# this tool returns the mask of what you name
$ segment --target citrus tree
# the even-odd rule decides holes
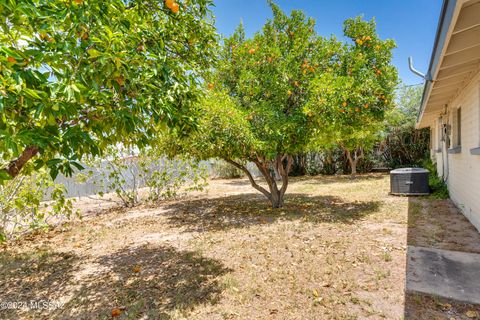
[[[326,143],[333,143],[340,147],[344,150],[350,165],[352,174],[355,174],[358,161],[364,157],[365,151],[372,148],[381,137],[386,116],[394,106],[393,100],[398,80],[396,68],[391,64],[392,51],[396,43],[392,40],[381,40],[377,34],[375,20],[365,21],[359,17],[351,19],[347,19],[344,24],[344,34],[351,40],[342,45],[339,59],[330,72],[324,73],[313,81],[311,90],[313,97],[308,101],[307,112],[323,115],[317,118],[319,129],[316,130],[317,140],[314,144],[322,146]]]
[[[226,39],[220,53],[216,70],[206,85],[210,89],[208,97],[199,107],[200,120],[198,132],[181,143],[184,152],[189,152],[200,158],[218,157],[223,159],[244,172],[251,182],[252,186],[267,197],[272,207],[282,207],[288,184],[288,174],[292,165],[292,156],[305,150],[312,136],[312,130],[317,124],[315,112],[307,112],[305,108],[310,95],[311,82],[319,75],[329,71],[338,61],[338,50],[342,45],[334,39],[325,39],[317,35],[314,29],[315,22],[307,17],[300,11],[293,11],[290,16],[286,15],[274,4],[270,2],[273,13],[273,19],[267,21],[262,30],[247,40],[241,24],[232,36]],[[259,169],[267,185],[265,187],[256,182],[246,167],[246,162],[253,162]],[[275,178],[275,171],[282,178],[280,183]]]
[[[0,0],[0,181],[17,176],[24,167],[47,167],[54,177],[59,172],[69,175],[84,154],[99,155],[107,146],[119,143],[141,147],[147,144],[156,131],[165,127],[175,127],[184,132],[195,124],[189,112],[199,94],[198,83],[202,72],[211,66],[216,39],[215,32],[208,8],[210,0],[168,1],[152,0],[82,0],[20,1]]]

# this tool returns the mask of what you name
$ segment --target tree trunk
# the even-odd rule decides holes
[[[274,177],[276,181],[281,181],[282,178],[280,174],[279,170],[277,166],[273,166],[274,176]]]
[[[226,159],[224,160],[243,171],[249,179],[252,186],[266,196],[269,201],[272,208],[279,208],[283,207],[284,201],[284,196],[288,186],[288,174],[291,168],[293,160],[292,156],[288,155],[278,155],[275,160],[265,160],[262,156],[253,161],[263,176],[268,186],[269,191],[257,184],[253,177],[246,167],[230,159]],[[276,168],[277,169],[282,181],[281,187],[279,189],[275,176],[270,173],[273,171],[269,170]],[[287,162],[285,166],[283,164],[283,159],[287,159]]]
[[[357,160],[352,161],[354,162],[350,162],[351,170],[351,175],[356,175],[357,173]]]
[[[364,155],[363,148],[358,148],[354,150],[353,157],[351,151],[349,150],[344,148],[345,152],[346,155],[350,165],[351,171],[351,175],[354,176],[357,174],[357,167],[358,161],[364,157]]]
[[[28,161],[38,154],[39,150],[40,149],[36,146],[27,146],[22,153],[17,159],[13,160],[8,164],[6,168],[0,169],[5,171],[13,178],[17,176]]]

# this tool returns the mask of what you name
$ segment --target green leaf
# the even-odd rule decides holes
[[[2,182],[7,180],[11,180],[12,178],[8,173],[8,172],[4,170],[0,170],[0,184],[2,184]]]
[[[98,57],[102,55],[102,53],[95,49],[90,49],[87,51],[90,57],[90,58],[94,58]]]
[[[40,96],[45,94],[44,93],[40,91],[26,88],[24,90],[23,88],[23,93],[28,97],[34,99],[41,100],[44,99]]]
[[[80,170],[80,171],[85,169],[82,165],[77,162],[73,161],[71,162],[70,163],[74,166],[79,170]]]

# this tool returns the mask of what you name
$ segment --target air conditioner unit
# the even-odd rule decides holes
[[[401,168],[390,171],[391,195],[426,195],[430,194],[430,190],[428,182],[429,178],[429,171],[425,169],[421,168]]]

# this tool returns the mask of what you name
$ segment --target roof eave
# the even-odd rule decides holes
[[[416,128],[426,127],[426,125],[421,123],[425,110],[432,88],[432,84],[438,72],[440,59],[444,50],[449,29],[453,19],[454,13],[458,0],[444,0],[442,6],[434,44],[431,57],[428,71],[426,77],[428,80],[425,81],[424,89],[419,113],[417,117]]]

